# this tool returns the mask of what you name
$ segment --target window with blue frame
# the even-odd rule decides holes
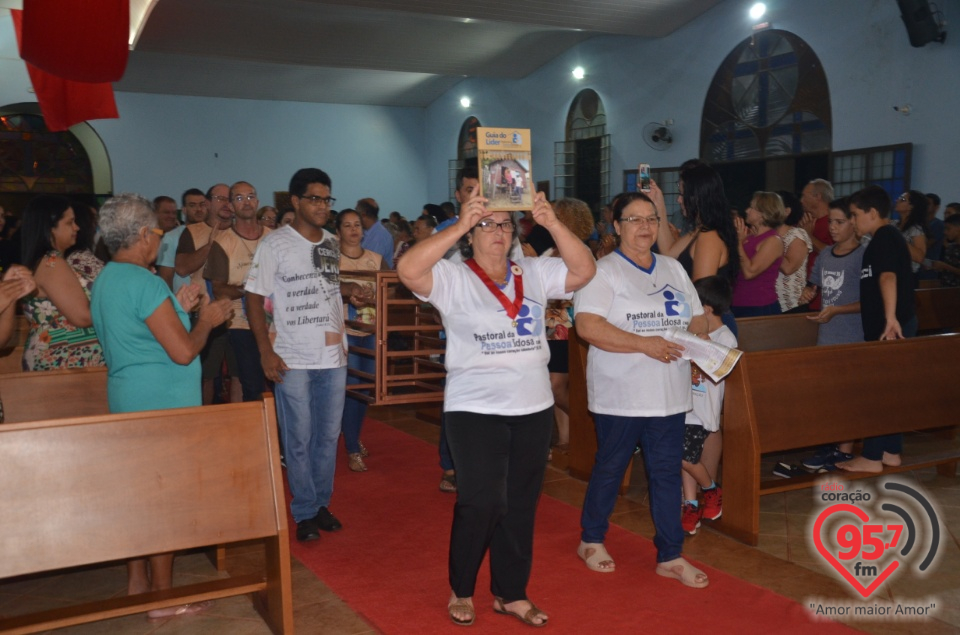
[[[911,188],[912,143],[835,152],[831,158],[831,178],[836,196],[847,196],[868,185],[878,185],[884,188],[893,200]]]

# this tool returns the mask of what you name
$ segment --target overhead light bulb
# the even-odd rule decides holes
[[[763,17],[766,11],[766,5],[761,2],[756,3],[750,8],[749,13],[750,18],[754,20],[758,20]]]
[[[462,97],[460,100],[460,105],[464,108],[469,108],[471,105],[471,101],[469,97]]]
[[[583,79],[585,75],[585,71],[583,67],[579,66],[572,70],[573,76],[577,79]]]

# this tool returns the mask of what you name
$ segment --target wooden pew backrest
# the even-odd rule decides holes
[[[105,414],[109,413],[106,390],[107,372],[105,367],[36,372],[19,372],[0,374],[0,398],[3,402],[5,423],[13,423]]]
[[[13,424],[0,426],[0,525],[0,578],[276,535],[287,519],[277,512],[283,509],[280,468],[276,463],[276,432],[270,433],[264,401],[239,404]]]
[[[806,317],[811,314],[796,313],[773,316],[742,318],[737,320],[738,336],[738,348],[746,352],[753,352],[780,349],[785,349],[815,346],[817,341],[819,325]]]

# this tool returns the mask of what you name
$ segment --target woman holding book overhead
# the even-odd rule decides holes
[[[587,361],[588,406],[594,416],[598,448],[581,515],[582,534],[578,554],[593,572],[612,572],[616,566],[604,543],[621,482],[638,443],[642,448],[650,492],[650,509],[656,532],[657,562],[656,573],[695,588],[708,586],[707,576],[681,557],[684,535],[676,502],[681,484],[685,413],[692,408],[690,362],[681,358],[683,347],[667,338],[669,328],[686,329],[699,336],[707,332],[707,323],[696,289],[678,260],[652,253],[661,220],[651,199],[640,191],[618,195],[613,201],[613,225],[620,240],[620,248],[598,261],[596,277],[575,296],[575,313],[578,335],[590,344]]]
[[[444,407],[447,439],[457,471],[458,491],[451,534],[449,563],[450,597],[447,605],[451,620],[458,625],[473,624],[475,613],[472,598],[480,565],[489,547],[494,611],[539,627],[547,623],[547,614],[536,607],[525,595],[531,568],[534,519],[545,468],[553,421],[553,400],[547,368],[548,352],[543,317],[548,299],[568,298],[594,276],[595,264],[588,248],[561,223],[541,192],[534,201],[533,219],[551,233],[561,258],[508,258],[517,224],[510,212],[487,212],[487,198],[475,197],[463,202],[458,221],[448,229],[416,243],[397,264],[401,281],[421,299],[433,304],[441,314],[447,335],[446,364],[448,370]],[[442,259],[445,253],[459,243],[465,262],[455,263]]]

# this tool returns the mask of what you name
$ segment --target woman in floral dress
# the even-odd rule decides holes
[[[38,288],[35,293],[23,299],[21,307],[31,329],[24,347],[22,368],[29,371],[98,366],[104,365],[102,351],[92,324],[89,301],[91,288],[100,268],[94,266],[85,258],[75,259],[80,267],[74,269],[64,256],[65,252],[76,244],[79,228],[75,220],[76,216],[69,200],[61,196],[43,195],[32,200],[24,213],[22,248],[24,263],[33,273]]]

